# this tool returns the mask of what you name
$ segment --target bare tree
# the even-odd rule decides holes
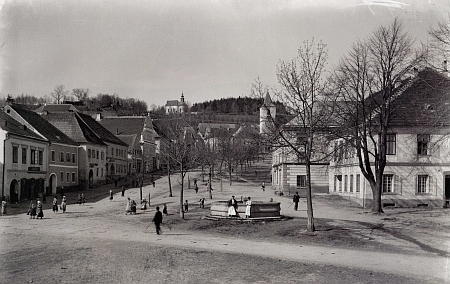
[[[58,104],[62,103],[62,102],[65,98],[69,92],[68,90],[65,90],[65,86],[63,85],[59,85],[55,87],[53,93],[52,91],[51,96],[56,100],[54,101]]]
[[[72,90],[72,95],[77,98],[78,101],[84,101],[88,98],[90,90],[86,88],[77,88]]]
[[[355,149],[360,170],[370,185],[373,193],[373,212],[383,212],[381,203],[382,183],[383,174],[386,164],[387,138],[390,121],[394,112],[391,104],[397,94],[410,85],[412,81],[407,79],[408,75],[421,60],[422,56],[413,50],[413,39],[404,31],[401,23],[396,18],[391,24],[377,28],[366,40],[355,42],[348,55],[343,58],[336,70],[333,79],[337,96],[333,113],[341,123],[341,128],[333,133],[346,141],[345,145],[352,145]]]

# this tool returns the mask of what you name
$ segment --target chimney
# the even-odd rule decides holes
[[[101,115],[102,114],[98,113],[97,112],[95,120],[97,121],[101,121]]]

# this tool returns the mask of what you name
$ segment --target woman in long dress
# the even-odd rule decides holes
[[[246,218],[250,218],[251,208],[251,197],[248,197],[248,200],[246,202],[246,207],[245,214]]]
[[[39,201],[37,201],[37,218],[41,217],[40,218],[42,219],[44,215],[43,212],[42,203]]]
[[[37,215],[36,210],[36,206],[33,201],[30,201],[29,211],[30,219],[35,219],[36,215]]]
[[[131,213],[131,200],[128,196],[127,200],[126,209],[126,214]]]
[[[229,200],[228,205],[228,216],[231,217],[236,217],[237,215],[236,209],[237,207],[237,202],[234,198],[234,196],[231,197],[233,198]]]
[[[66,211],[67,201],[66,197],[64,195],[61,202],[61,205],[60,205],[63,212],[64,213]]]
[[[52,202],[52,208],[54,213],[58,212],[57,198],[55,195]]]
[[[2,201],[1,204],[1,215],[3,216],[7,214],[6,210],[7,206],[7,205],[6,201]]]

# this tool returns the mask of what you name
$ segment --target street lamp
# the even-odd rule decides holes
[[[142,173],[142,179],[140,183],[140,199],[142,202],[142,191],[144,176],[144,143],[142,140],[140,143],[141,147],[142,161],[141,169]]]

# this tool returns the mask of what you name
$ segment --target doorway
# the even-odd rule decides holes
[[[10,185],[10,203],[17,203],[19,200],[19,182],[18,184],[17,180],[13,180]]]
[[[445,190],[445,197],[444,195],[445,201],[445,206],[448,207],[449,207],[450,195],[450,175],[448,174],[446,175],[445,176],[444,186]]]

